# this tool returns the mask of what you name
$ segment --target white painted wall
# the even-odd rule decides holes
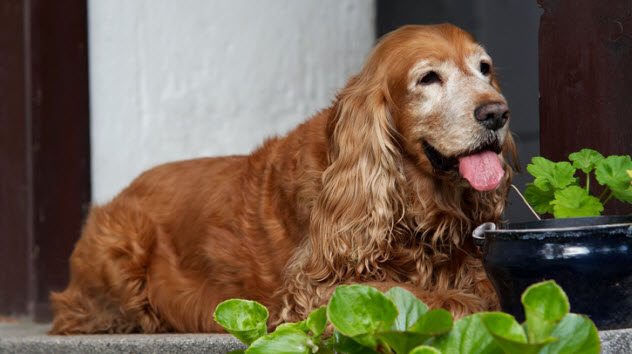
[[[89,0],[89,24],[93,201],[104,202],[111,198],[143,170],[162,162],[204,156],[247,153],[260,144],[265,137],[286,132],[318,110],[327,106],[349,76],[357,72],[374,42],[374,0]]]

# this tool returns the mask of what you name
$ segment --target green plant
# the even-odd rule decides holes
[[[214,317],[217,322],[249,346],[245,351],[235,351],[249,354],[272,353],[302,354],[317,353],[402,353],[417,354],[440,353],[548,353],[600,353],[600,344],[597,329],[587,317],[569,313],[569,302],[563,290],[552,280],[530,286],[522,295],[526,321],[521,326],[511,315],[500,312],[483,312],[471,315],[454,322],[450,313],[442,309],[429,310],[427,306],[408,291],[397,287],[383,293],[371,287],[360,285],[342,285],[336,288],[327,306],[315,310],[302,322],[280,324],[272,334],[265,331],[268,314],[263,306],[247,300],[229,300],[217,306]],[[333,332],[329,337],[324,334],[329,323]]]
[[[591,216],[598,216],[603,212],[605,204],[614,198],[623,202],[632,203],[632,188],[630,184],[632,177],[626,171],[632,169],[632,161],[629,155],[614,155],[606,157],[594,150],[588,149],[584,149],[569,155],[569,161],[554,162],[542,157],[534,157],[527,167],[528,172],[534,177],[534,181],[526,185],[525,198],[535,211],[542,214],[551,214],[556,218]],[[602,188],[600,195],[596,196],[591,194],[591,183],[593,174],[595,179]],[[584,175],[584,185],[580,187],[580,181],[576,174],[579,169]]]

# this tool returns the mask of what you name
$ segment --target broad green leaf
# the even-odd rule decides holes
[[[585,148],[577,152],[569,154],[569,160],[571,160],[574,167],[581,170],[587,174],[591,172],[595,167],[598,162],[604,159],[604,156],[598,152],[594,150]]]
[[[559,339],[558,341],[547,345],[541,350],[540,354],[569,354],[573,353],[582,354],[596,354],[600,353],[600,340],[597,329],[591,320],[584,316],[573,314],[567,314],[550,335]]]
[[[431,336],[410,332],[401,332],[393,331],[391,332],[384,332],[377,334],[379,340],[397,353],[407,353],[416,347],[420,345],[425,343]]]
[[[426,342],[430,337],[442,335],[448,333],[451,329],[453,325],[453,321],[451,313],[444,309],[435,309],[427,312],[423,315],[409,328],[407,332],[383,332],[378,334],[378,337],[398,353],[406,353],[416,347]]]
[[[409,354],[441,354],[441,352],[435,348],[428,346],[424,345],[414,348],[411,352],[410,350]]]
[[[244,350],[238,349],[240,350],[233,350],[227,353],[228,354],[244,354],[245,352],[245,350]]]
[[[528,202],[534,209],[537,212],[541,214],[547,214],[545,213],[553,214],[553,206],[550,202],[554,200],[554,191],[552,190],[545,191],[539,188],[532,183],[528,183],[526,187],[524,195]]]
[[[391,327],[391,330],[398,331],[406,331],[413,325],[428,311],[428,307],[414,295],[408,291],[399,287],[393,287],[385,293],[385,296],[391,300],[397,309],[398,315]]]
[[[563,290],[553,281],[545,281],[530,286],[523,293],[521,299],[525,312],[528,335],[530,342],[539,342],[544,340],[549,337],[554,329],[561,320],[569,313],[570,307],[568,299]]]
[[[289,323],[284,323],[277,326],[276,330],[287,329],[292,329],[301,331],[305,333],[309,330],[306,324],[306,321],[299,321],[301,322]]]
[[[632,203],[632,193],[629,189],[631,181],[631,177],[627,174],[627,170],[632,169],[632,159],[628,155],[622,156],[613,155],[606,158],[598,163],[595,170],[595,175],[598,182],[602,185],[608,186],[612,190],[614,197],[622,201]]]
[[[307,334],[311,330],[311,334],[315,337],[319,337],[323,333],[326,326],[326,311],[325,306],[312,311],[308,316],[307,319],[299,322],[291,323],[284,323],[278,326],[276,330],[283,329],[293,329],[301,331]]]
[[[613,196],[617,199],[623,202],[632,203],[632,187],[631,187],[626,190],[620,191],[613,191]]]
[[[444,334],[450,331],[453,325],[453,319],[451,313],[444,309],[433,309],[424,314],[409,330],[412,332],[418,333],[430,336],[436,336]]]
[[[595,174],[597,179],[600,184],[609,186],[613,190],[617,190],[626,189],[630,184],[631,177],[626,171],[632,169],[632,159],[627,155],[613,155],[606,158],[597,164]]]
[[[558,190],[566,187],[572,184],[576,184],[577,180],[574,176],[576,169],[568,162],[554,162],[542,157],[534,157],[531,164],[527,165],[527,169],[530,174],[535,177],[533,183],[539,188],[544,191],[553,190]]]
[[[306,327],[311,331],[313,336],[318,337],[323,333],[326,327],[327,322],[326,309],[325,307],[321,307],[311,312],[306,320]]]
[[[523,329],[513,316],[500,312],[490,312],[488,313],[482,313],[482,319],[484,324],[488,331],[492,334],[517,343],[528,343],[527,337]]]
[[[556,218],[580,217],[589,216],[596,216],[600,215],[604,208],[599,199],[588,194],[586,190],[578,186],[570,186],[562,190],[555,192],[555,198],[551,203],[553,206],[553,213]]]
[[[541,348],[555,338],[548,338],[543,342],[529,343],[523,328],[511,315],[500,312],[482,313],[482,320],[485,327],[494,338],[497,344],[507,353],[516,353],[533,354],[538,353]]]
[[[333,340],[333,347],[337,353],[352,354],[365,354],[363,353],[371,354],[378,353],[374,350],[366,347],[360,344],[354,340],[348,337],[337,331],[334,331]]]
[[[309,336],[305,333],[296,329],[290,328],[282,328],[276,330],[272,333],[261,337],[252,343],[249,348],[244,352],[247,354],[267,354],[271,353],[282,354],[309,354],[318,350],[318,348]]]
[[[244,343],[248,345],[260,337],[266,334],[267,330],[268,310],[262,305],[254,301],[236,299],[232,299],[220,303],[216,308],[214,314],[214,320],[224,328],[228,332],[232,334]]]
[[[362,334],[352,337],[352,339],[360,344],[365,347],[370,348],[377,350],[378,348],[378,344],[380,344],[380,338],[379,333],[364,333],[366,334]]]
[[[503,352],[500,346],[496,343],[494,339],[484,326],[481,317],[482,313],[477,313],[460,319],[455,324],[452,330],[448,333],[434,339],[434,346],[444,353],[477,354],[499,354]]]
[[[387,330],[392,324],[397,317],[397,310],[392,301],[379,291],[370,286],[357,285],[341,285],[336,288],[327,306],[327,318],[339,332],[349,337],[353,337],[365,334],[371,334],[381,330]]]

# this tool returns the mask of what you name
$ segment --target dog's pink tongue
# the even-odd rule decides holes
[[[497,154],[491,151],[485,151],[480,153],[475,154],[459,158],[459,172],[470,184],[473,188],[479,191],[489,191],[498,187],[505,173],[502,167]]]

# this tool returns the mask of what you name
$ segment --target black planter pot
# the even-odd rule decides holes
[[[612,216],[604,217],[561,219],[553,219],[524,223],[504,225],[502,229],[494,230],[489,228],[494,224],[485,224],[478,228],[474,236],[478,245],[482,247],[484,267],[499,296],[503,311],[513,314],[520,322],[524,319],[520,297],[522,292],[530,285],[539,281],[553,279],[564,289],[569,298],[572,312],[588,315],[600,329],[632,328],[632,216]]]

